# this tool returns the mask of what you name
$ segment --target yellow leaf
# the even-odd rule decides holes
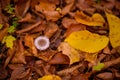
[[[89,16],[83,13],[82,11],[80,12],[77,11],[75,17],[76,21],[82,24],[84,24],[90,26],[103,26],[103,25],[105,22],[104,18],[98,13],[93,14],[92,17]]]
[[[120,46],[120,18],[119,18],[112,14],[106,13],[107,18],[110,30],[109,36],[110,38],[110,42],[113,48]]]
[[[73,48],[66,42],[62,42],[58,48],[59,51],[62,51],[62,53],[68,56],[70,60],[70,64],[72,64],[76,62],[80,61],[80,56],[78,51]]]
[[[6,43],[6,45],[8,48],[12,48],[13,46],[13,41],[15,41],[17,39],[11,35],[7,35],[9,36],[5,36],[2,41],[2,43]]]
[[[79,50],[90,53],[94,53],[99,51],[106,47],[109,41],[108,37],[99,35],[94,33],[92,33],[86,30],[82,30],[84,31],[77,31],[70,34],[70,36],[69,36],[64,40],[69,43],[71,47],[72,47]]]
[[[59,76],[55,75],[47,75],[43,76],[44,77],[37,79],[40,80],[62,80]]]

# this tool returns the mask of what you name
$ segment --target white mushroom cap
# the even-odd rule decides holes
[[[50,44],[49,38],[48,38],[45,36],[39,36],[41,37],[37,37],[34,42],[36,48],[40,50],[44,50],[48,48]]]

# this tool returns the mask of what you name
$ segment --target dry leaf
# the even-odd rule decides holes
[[[51,64],[69,64],[69,58],[65,55],[60,52],[59,53],[55,53],[57,54],[48,62]]]
[[[79,50],[90,53],[94,53],[99,51],[106,47],[109,41],[108,37],[99,35],[94,33],[92,33],[86,30],[82,30],[84,31],[77,31],[70,34],[71,35],[64,40],[69,43],[71,47],[72,47]]]
[[[85,61],[91,62],[93,65],[96,64],[97,57],[98,53],[91,53],[93,54],[89,53],[85,53]]]
[[[68,56],[70,60],[70,64],[72,64],[76,62],[80,61],[80,56],[78,51],[73,48],[66,42],[62,42],[58,48],[59,51],[62,51],[63,54]]]
[[[34,40],[32,35],[26,35],[25,38],[25,46],[29,47],[31,50],[34,56],[37,56],[37,50],[34,45]]]
[[[70,26],[69,27],[66,32],[65,31],[64,37],[68,37],[71,33],[76,31],[85,30],[86,28],[86,26],[81,24],[73,24]]]
[[[82,11],[80,12],[77,11],[75,17],[76,21],[82,24],[84,24],[90,26],[103,26],[103,25],[105,22],[104,18],[102,17],[103,16],[98,13],[93,14],[92,17],[89,16],[83,13]]]
[[[112,14],[106,13],[106,15],[108,22],[110,30],[109,34],[110,40],[110,42],[113,48],[120,46],[120,18],[119,18]]]

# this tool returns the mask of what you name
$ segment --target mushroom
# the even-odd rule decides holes
[[[40,50],[44,50],[48,48],[50,44],[49,38],[45,36],[40,36],[36,38],[34,42],[36,48]]]

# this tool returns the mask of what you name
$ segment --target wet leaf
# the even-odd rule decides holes
[[[90,53],[94,53],[99,51],[106,47],[109,41],[108,37],[99,35],[94,33],[92,33],[86,30],[82,30],[84,31],[77,31],[70,34],[71,35],[64,40],[69,43],[71,47],[72,47],[79,50]]]
[[[47,75],[43,76],[44,77],[37,79],[40,80],[62,80],[59,76],[55,75]]]
[[[76,62],[80,61],[80,56],[78,51],[73,48],[66,42],[62,42],[58,48],[59,51],[62,51],[62,53],[68,56],[70,60],[70,64],[72,64]]]
[[[93,70],[100,70],[104,67],[104,63],[100,63],[100,62],[95,66],[93,66]]]
[[[93,14],[92,17],[91,17],[87,15],[82,12],[78,12],[77,10],[75,17],[76,21],[82,24],[84,24],[90,26],[104,26],[102,25],[106,22],[105,21],[101,14],[97,13]]]
[[[13,41],[15,41],[17,39],[11,35],[7,35],[9,36],[5,36],[2,41],[2,43],[6,43],[6,45],[8,48],[12,48],[13,46]]]
[[[110,38],[110,42],[113,48],[120,46],[120,26],[119,28],[120,24],[120,18],[119,18],[116,16],[112,14],[106,13],[107,18],[110,30],[109,36]]]

